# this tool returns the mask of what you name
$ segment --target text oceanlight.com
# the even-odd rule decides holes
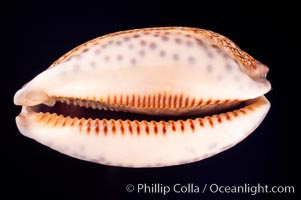
[[[279,193],[293,194],[295,189],[294,186],[271,186],[258,183],[258,184],[253,185],[246,183],[239,185],[222,185],[214,183],[210,184],[198,185],[193,183],[189,183],[183,184],[177,183],[173,185],[167,185],[159,183],[139,183],[135,185],[131,184],[126,185],[126,191],[130,193],[147,194],[159,194],[166,195],[170,193],[189,194],[203,194],[208,193],[219,194],[217,193],[224,194],[248,194],[252,195],[263,194],[275,194]]]

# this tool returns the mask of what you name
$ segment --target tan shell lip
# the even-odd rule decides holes
[[[36,113],[31,106],[23,106],[21,114],[16,119],[18,127],[22,127],[23,134],[33,138],[40,137],[41,143],[59,151],[64,153],[63,146],[52,146],[56,144],[42,138],[54,138],[59,141],[63,141],[71,147],[77,148],[77,141],[80,146],[87,144],[86,148],[93,153],[101,153],[101,157],[97,157],[92,159],[75,151],[71,156],[81,159],[103,164],[115,166],[132,167],[158,167],[183,164],[204,159],[227,149],[233,146],[248,135],[249,131],[253,131],[258,125],[257,121],[261,122],[266,114],[270,106],[269,101],[263,96],[251,100],[247,100],[245,106],[236,110],[195,119],[161,121],[131,120],[97,119],[73,118],[55,114],[45,113]],[[173,160],[166,162],[155,162],[151,159],[149,163],[141,159],[145,158],[148,161],[154,154],[162,156],[164,161],[174,155],[187,155],[183,161]],[[239,130],[231,129],[234,125],[240,125],[241,123],[250,125],[247,129],[248,133],[241,134]],[[185,152],[189,148],[201,148],[205,150],[205,155],[192,155],[191,151]],[[223,143],[227,138],[233,141],[221,147],[220,149],[218,140]],[[119,157],[115,163],[110,160],[113,155]],[[35,130],[47,130],[47,132],[40,133]],[[127,155],[124,164],[122,161],[123,156]],[[171,148],[156,148],[159,147],[165,147],[170,144]],[[105,149],[109,151],[108,155],[103,153]],[[229,138],[228,133],[234,135]],[[236,137],[241,138],[237,141]],[[192,147],[193,143],[197,146]],[[66,140],[60,140],[66,137]],[[95,151],[98,148],[102,149]]]
[[[132,134],[161,134],[167,134],[167,127],[171,126],[172,132],[180,132],[184,133],[188,130],[194,132],[197,126],[204,127],[208,126],[213,128],[217,125],[237,119],[241,116],[245,116],[252,112],[256,112],[256,108],[267,103],[264,97],[262,96],[242,102],[241,106],[228,111],[204,116],[194,116],[194,118],[173,119],[151,120],[134,119],[130,120],[115,119],[105,118],[101,119],[97,118],[93,119],[92,118],[76,117],[65,116],[61,114],[45,112],[39,112],[37,113],[34,106],[23,106],[21,114],[17,117],[17,121],[24,120],[29,116],[34,115],[37,123],[43,124],[43,126],[53,127],[69,127],[78,128],[79,131],[89,134],[91,132],[98,134],[124,134],[128,132]]]
[[[51,97],[47,104],[61,103],[61,105],[69,105],[69,109],[73,108],[70,106],[75,106],[75,108],[83,107],[86,108],[90,108],[98,110],[113,111],[121,111],[120,113],[126,112],[131,113],[138,113],[143,115],[158,116],[178,116],[201,115],[203,116],[222,112],[226,110],[230,110],[243,102],[243,100],[233,99],[232,100],[228,99],[223,100],[215,99],[201,99],[189,98],[188,94],[186,96],[182,94],[176,95],[168,95],[165,93],[160,94],[146,95],[109,95],[106,99],[93,97],[94,98],[58,97]],[[68,108],[62,108],[62,110],[68,110]]]
[[[189,100],[185,102],[178,98],[179,102],[173,101],[171,104],[163,103],[165,101],[154,101],[153,105],[147,103],[143,104],[135,104],[135,101],[127,102],[123,105],[118,103],[116,96],[112,102],[102,102],[94,100],[90,100],[77,98],[55,97],[51,98],[54,105],[48,106],[44,104],[40,104],[35,106],[23,106],[23,110],[21,114],[26,113],[30,114],[34,113],[38,113],[41,115],[53,115],[60,116],[64,118],[79,119],[87,121],[88,120],[111,120],[120,121],[118,120],[127,121],[154,121],[158,122],[163,121],[167,122],[170,121],[183,121],[199,118],[209,118],[213,116],[226,115],[226,119],[230,120],[230,115],[234,114],[238,112],[245,113],[245,110],[250,108],[259,98],[252,99],[250,100],[240,101],[236,99],[232,100],[209,100],[205,101],[201,100],[196,103],[193,99],[191,104]]]

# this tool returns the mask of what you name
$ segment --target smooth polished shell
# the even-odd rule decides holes
[[[22,134],[65,154],[85,160],[108,165],[131,167],[154,167],[174,165],[198,161],[216,154],[229,148],[241,141],[257,128],[268,112],[270,105],[264,95],[272,87],[266,79],[268,68],[241,50],[231,41],[222,35],[203,29],[180,27],[162,27],[123,31],[103,36],[87,42],[68,52],[19,90],[14,97],[15,105],[22,105],[22,111],[16,119],[17,125]],[[86,107],[84,110],[93,109],[119,111],[117,115],[124,113],[137,113],[142,115],[136,119],[111,118],[107,116],[100,118],[82,118],[49,111],[57,102],[74,106],[71,108]],[[44,112],[41,105],[47,105],[50,109]],[[150,120],[150,116],[167,118]]]

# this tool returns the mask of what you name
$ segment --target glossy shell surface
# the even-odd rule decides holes
[[[108,165],[131,167],[155,167],[175,165],[201,160],[228,149],[242,140],[255,130],[268,112],[270,105],[264,95],[272,88],[266,77],[268,68],[243,51],[229,39],[212,31],[194,28],[180,27],[160,27],[124,31],[106,35],[87,42],[70,51],[56,61],[46,70],[38,75],[19,90],[14,97],[15,105],[22,105],[22,111],[16,119],[18,128],[22,134],[67,155],[85,160]],[[134,113],[141,114],[143,118],[129,119],[104,117],[98,118],[84,118],[51,112],[43,112],[40,105],[51,107],[59,102],[87,110],[91,109],[110,110],[119,113]],[[167,118],[150,120],[149,116]]]

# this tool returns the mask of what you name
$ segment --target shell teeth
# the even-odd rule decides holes
[[[98,104],[96,105],[99,110],[103,109],[103,106],[100,104]],[[104,110],[105,110],[105,109],[104,108]]]
[[[52,98],[52,100],[48,102],[47,103],[46,105],[52,106],[54,105],[56,101],[70,105],[82,107],[95,109],[104,110],[114,110],[114,108],[109,108],[101,103],[99,102],[97,102],[90,100],[81,99],[75,98],[76,99],[64,97],[58,97],[56,98]]]
[[[76,105],[80,106],[81,108],[82,106],[83,108],[84,104],[82,101],[78,100],[76,100]]]
[[[98,98],[89,99],[66,97],[52,97],[47,103],[50,105],[54,105],[56,101],[69,105],[86,108],[96,109],[100,110],[109,111],[118,111],[140,113],[152,115],[171,115],[178,116],[182,115],[199,114],[205,114],[222,111],[238,105],[241,102],[238,100],[220,100],[204,99],[197,101],[199,103],[195,103],[195,99],[191,100],[187,97],[184,98],[183,95],[175,96],[174,98],[170,97],[168,98],[164,94],[162,98],[162,95],[158,95],[158,99],[154,98],[147,101],[146,99],[143,104],[143,97],[137,97],[137,102],[133,101],[131,103],[127,102],[123,104],[121,102],[123,101],[118,101],[119,98],[114,98],[114,102],[98,100],[95,100]],[[147,108],[143,109],[140,108]]]
[[[56,101],[54,98],[49,98],[46,102],[42,103],[44,104],[48,106],[54,107],[53,106],[55,105]]]
[[[96,109],[97,107],[98,106],[94,103],[91,105],[92,109]]]
[[[74,101],[73,102],[73,106],[77,106],[78,104],[76,100]]]
[[[57,98],[57,101],[61,101],[59,102],[64,103],[64,99],[62,98]]]

